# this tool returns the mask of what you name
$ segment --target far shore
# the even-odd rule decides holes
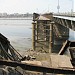
[[[32,17],[0,17],[0,20],[32,20]]]

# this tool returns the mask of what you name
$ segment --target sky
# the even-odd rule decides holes
[[[36,12],[40,13],[53,12],[58,12],[57,8],[58,2],[58,0],[0,0],[0,13],[29,13],[27,12],[31,13]],[[72,1],[74,0],[59,0],[60,10],[60,12],[71,12],[72,6],[72,2],[74,4]]]

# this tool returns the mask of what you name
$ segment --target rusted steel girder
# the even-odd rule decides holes
[[[62,16],[53,16],[53,18],[54,22],[55,22],[66,27],[71,29],[75,31],[75,22],[74,18],[70,17]]]
[[[60,50],[58,54],[61,55],[63,55],[69,46],[70,47],[75,47],[75,41],[72,41],[66,40],[64,44]]]
[[[71,42],[67,40],[66,41],[62,47],[58,54],[61,55],[63,55],[65,51],[66,51],[69,46]]]
[[[50,68],[39,66],[27,64],[22,64],[24,63],[12,61],[0,60],[0,65],[5,65],[13,67],[17,67],[18,66],[22,68],[23,69],[31,71],[35,71],[39,72],[50,73],[63,74],[75,74],[75,69],[71,68]]]

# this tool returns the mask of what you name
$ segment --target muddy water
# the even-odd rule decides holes
[[[19,19],[18,20],[16,19],[0,19],[0,33],[1,33],[8,38],[13,46],[18,50],[27,50],[31,48],[32,48],[32,23],[31,25],[32,21],[33,20],[21,19],[23,20]]]

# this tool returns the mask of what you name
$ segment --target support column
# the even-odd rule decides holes
[[[53,26],[54,22],[51,22],[50,25],[50,40],[49,49],[49,53],[51,53],[53,49]]]
[[[37,20],[36,27],[37,32],[36,30],[37,33],[36,34],[37,36],[36,35],[37,38],[36,38],[38,42],[38,24],[39,25]]]
[[[32,38],[32,47],[34,51],[35,49],[35,44],[36,34],[35,30],[36,32],[36,23],[35,22],[32,23],[33,25],[32,33],[33,31]]]

